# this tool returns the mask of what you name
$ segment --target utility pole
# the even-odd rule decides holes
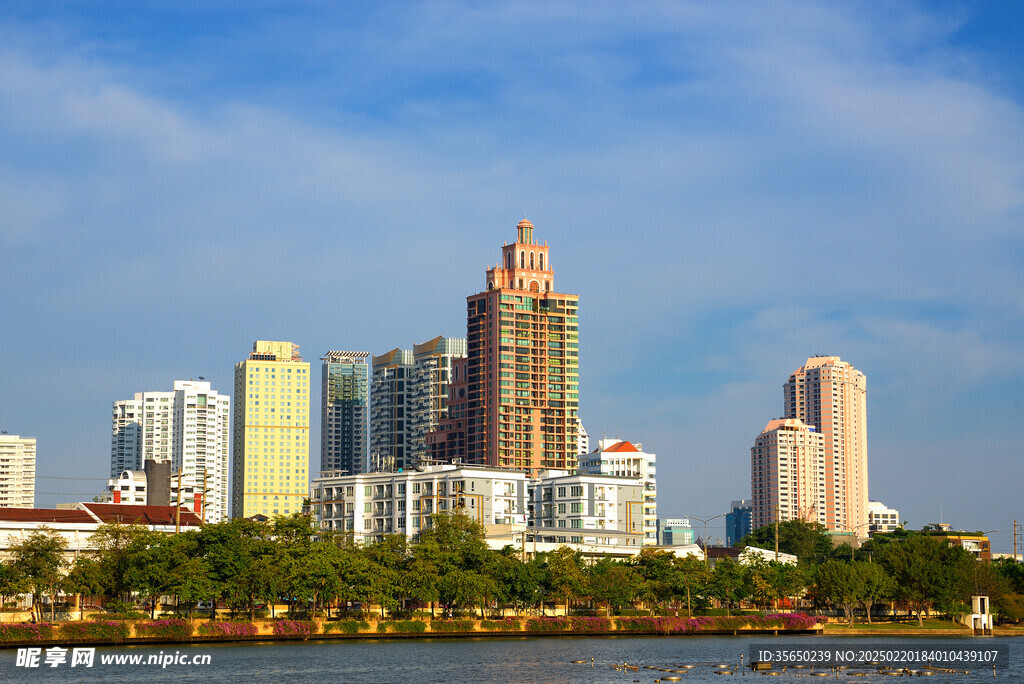
[[[1013,559],[1016,564],[1017,561],[1017,521],[1018,520],[1014,519],[1013,524]]]
[[[182,470],[179,468],[177,479],[177,493],[175,511],[175,520],[176,528],[175,533],[176,535],[180,533],[180,508],[182,496]]]

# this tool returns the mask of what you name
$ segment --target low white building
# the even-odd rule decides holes
[[[401,533],[411,538],[430,525],[430,515],[460,509],[486,527],[505,524],[526,527],[528,513],[526,475],[521,472],[494,468],[448,465],[434,465],[420,471],[414,470],[392,473],[372,473],[349,475],[328,472],[315,479],[311,486],[311,511],[321,529],[352,534],[356,542],[374,541],[388,534]]]
[[[578,473],[618,476],[637,479],[643,487],[643,545],[653,546],[658,544],[657,498],[656,475],[656,454],[644,452],[641,442],[636,444],[617,439],[600,439],[596,450],[580,457]],[[685,543],[692,543],[692,539]]]
[[[77,503],[74,509],[40,509],[0,508],[0,560],[10,558],[10,547],[35,532],[49,530],[57,532],[63,536],[67,544],[64,554],[69,563],[81,553],[96,550],[91,540],[92,535],[101,524],[115,522],[142,526],[147,530],[165,533],[173,533],[178,529],[197,529],[202,525],[197,516],[183,508],[177,516],[173,506],[153,506],[119,505],[100,503]]]
[[[877,501],[868,501],[868,528],[870,533],[885,532],[892,532],[901,527],[898,510],[889,508],[882,503]]]
[[[400,533],[412,539],[431,524],[431,515],[459,510],[483,524],[489,544],[497,548],[512,544],[529,552],[545,550],[545,545],[575,545],[589,554],[612,552],[631,555],[643,545],[643,487],[636,479],[611,476],[570,474],[566,471],[544,471],[539,478],[529,480],[523,472],[496,468],[445,464],[404,472],[349,475],[328,472],[313,481],[311,488],[311,511],[321,529],[350,534],[356,542],[365,543],[381,539],[384,535]]]
[[[540,477],[532,483],[532,509],[531,524],[541,541],[559,544],[587,544],[608,547],[638,547],[644,544],[644,487],[636,478],[607,475],[571,474],[565,471],[549,470],[540,472]]]

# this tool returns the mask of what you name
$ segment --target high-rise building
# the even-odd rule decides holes
[[[340,471],[350,474],[367,472],[369,400],[369,351],[329,351],[322,359],[321,431],[321,471]]]
[[[146,461],[169,464],[174,475],[181,471],[183,502],[209,522],[218,522],[228,517],[228,473],[230,398],[212,389],[209,381],[174,381],[172,390],[136,393],[134,399],[113,402],[111,452],[111,478],[120,478],[123,471],[142,471]]]
[[[826,485],[824,464],[825,452],[822,436],[815,428],[795,419],[776,419],[769,422],[757,437],[751,450],[752,506],[752,524],[754,529],[779,521],[796,520],[814,521],[825,524]]]
[[[579,456],[579,474],[611,475],[638,479],[643,488],[643,519],[644,545],[656,545],[658,541],[657,497],[656,478],[656,454],[644,452],[641,442],[636,444],[617,439],[600,439],[598,449],[588,454]]]
[[[808,359],[805,365],[795,371],[784,386],[785,417],[800,420],[816,429],[822,435],[824,451],[825,500],[818,507],[824,506],[824,523],[829,530],[852,532],[860,536],[867,536],[868,514],[868,471],[866,417],[866,380],[864,374],[836,356],[817,356]]]
[[[0,507],[23,508],[34,508],[35,473],[36,463],[36,439],[0,433]]]
[[[731,510],[726,516],[726,542],[728,546],[731,546],[752,532],[752,507],[751,500],[735,500],[731,502]]]
[[[487,270],[485,291],[467,297],[467,353],[465,453],[457,457],[468,463],[523,470],[533,475],[544,469],[575,469],[578,455],[577,424],[579,371],[578,360],[578,295],[556,293],[548,246],[533,240],[533,224],[525,219],[517,225],[517,241],[503,246],[501,262]],[[438,435],[453,432],[443,422],[430,442],[434,452],[452,453],[451,447],[438,443]]]
[[[309,466],[309,364],[302,361],[297,344],[279,341],[255,341],[249,357],[235,365],[235,400],[232,436],[232,517],[240,517],[285,515],[301,511],[303,500],[308,496]]]
[[[429,431],[436,428],[447,415],[448,388],[452,377],[452,363],[466,355],[466,339],[437,337],[408,350],[395,349],[373,358],[370,423],[370,471],[390,472],[406,469],[423,462],[428,458],[426,436]]]

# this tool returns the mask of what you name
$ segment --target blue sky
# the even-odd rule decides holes
[[[871,497],[897,508],[913,527],[942,519],[964,529],[992,530],[997,549],[1007,549],[1018,504],[1024,424],[1024,87],[1022,9],[1018,3],[595,2],[165,3],[32,2],[0,6],[0,279],[5,325],[0,341],[0,420],[9,432],[38,437],[40,482],[40,506],[98,491],[102,478],[109,468],[110,402],[201,374],[228,393],[234,366],[258,339],[292,339],[314,365],[327,349],[386,350],[465,331],[464,296],[477,291],[525,211],[551,246],[557,289],[581,295],[581,414],[589,432],[641,441],[659,456],[659,509],[665,515],[713,516],[749,493],[749,446],[766,422],[782,413],[782,383],[810,354],[837,354],[867,374]]]

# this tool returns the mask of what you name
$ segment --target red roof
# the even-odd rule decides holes
[[[175,506],[156,506],[117,504],[93,503],[83,503],[81,508],[92,513],[104,523],[117,522],[128,524],[163,525],[175,525]],[[198,526],[202,524],[199,518],[193,512],[182,509],[180,515],[180,525],[185,526]]]
[[[604,450],[606,452],[635,452],[639,453],[639,449],[638,449],[628,441],[622,441],[614,444]]]
[[[91,523],[95,522],[93,517],[86,512],[81,510],[51,509],[19,508],[0,507],[0,521],[47,523]]]

